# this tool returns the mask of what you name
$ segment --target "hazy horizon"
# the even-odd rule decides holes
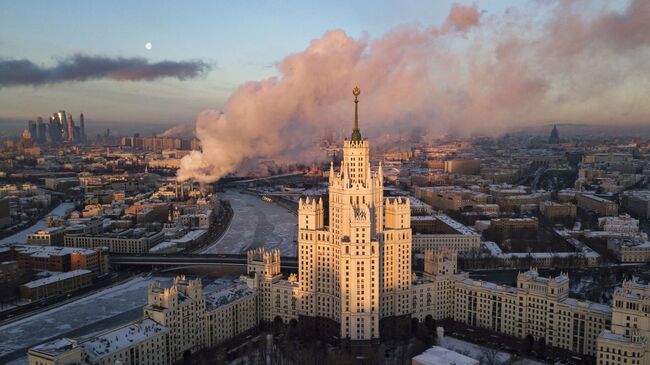
[[[159,126],[181,125],[172,131],[195,131],[204,149],[183,159],[178,177],[214,181],[247,160],[261,158],[313,160],[313,138],[326,128],[338,131],[350,130],[353,117],[352,87],[360,86],[359,109],[360,126],[363,136],[387,136],[414,132],[427,139],[478,134],[493,136],[561,121],[594,125],[611,131],[640,130],[650,122],[650,103],[646,102],[650,79],[650,21],[650,2],[643,0],[608,1],[604,0],[551,1],[473,0],[396,3],[388,1],[331,2],[189,3],[161,7],[149,0],[116,7],[108,3],[82,3],[64,0],[56,2],[22,2],[8,8],[0,17],[0,118],[15,120],[43,117],[57,110],[84,111],[90,121],[128,121],[130,129],[157,131]],[[48,19],[47,32],[43,32],[43,19]],[[66,17],[50,16],[63,11]]]

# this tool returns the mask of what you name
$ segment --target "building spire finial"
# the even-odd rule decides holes
[[[354,127],[351,139],[353,141],[361,141],[361,136],[358,124],[358,97],[361,93],[360,89],[356,86],[355,86],[352,92],[355,98],[354,100],[355,106],[355,110]]]

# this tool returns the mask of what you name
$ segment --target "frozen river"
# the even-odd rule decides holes
[[[159,280],[163,286],[169,286],[172,278],[164,277],[136,277],[124,283],[105,289],[86,297],[0,327],[0,364],[27,364],[26,352],[29,347],[63,336],[77,338],[86,336],[115,327],[134,320],[142,318],[142,307],[147,303],[147,285]]]
[[[49,213],[42,219],[37,222],[33,225],[28,228],[13,235],[0,240],[0,245],[5,244],[17,243],[20,244],[25,244],[27,240],[27,236],[32,233],[38,230],[42,229],[47,228],[47,217],[53,215],[64,216],[66,213],[74,208],[74,204],[69,202],[65,202],[60,204]]]
[[[270,249],[279,248],[283,256],[296,256],[297,221],[297,217],[286,209],[274,204],[263,201],[255,196],[228,190],[230,191],[221,194],[221,198],[229,200],[234,213],[230,226],[221,238],[200,252],[203,253],[219,253],[238,254],[252,248],[263,247]]]

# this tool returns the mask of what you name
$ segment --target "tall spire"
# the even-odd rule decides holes
[[[358,97],[360,94],[360,90],[356,85],[352,92],[355,97],[354,104],[355,102],[355,110],[354,127],[351,138],[352,141],[361,141],[361,136],[358,124]]]

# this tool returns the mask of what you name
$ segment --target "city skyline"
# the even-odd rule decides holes
[[[387,3],[371,16],[364,14],[371,4],[367,3],[320,6],[318,11],[298,2],[290,3],[261,4],[257,6],[211,3],[177,6],[161,9],[151,2],[140,2],[122,7],[114,7],[108,4],[75,4],[71,2],[52,4],[47,2],[15,4],[3,13],[2,49],[0,59],[29,59],[37,64],[50,66],[60,59],[78,53],[130,57],[141,57],[152,60],[173,59],[203,59],[217,68],[203,80],[182,83],[166,80],[154,83],[134,83],[130,85],[99,81],[48,86],[0,89],[9,99],[20,100],[26,95],[35,95],[46,100],[44,108],[24,103],[18,112],[1,107],[3,113],[0,118],[22,119],[29,118],[66,104],[72,110],[82,103],[79,97],[88,101],[102,97],[122,102],[141,91],[160,105],[168,91],[179,87],[192,98],[174,96],[175,107],[165,110],[178,113],[164,122],[173,123],[193,121],[201,110],[208,108],[219,108],[233,91],[242,83],[276,74],[274,64],[290,53],[299,51],[311,40],[320,37],[326,30],[339,28],[347,29],[357,37],[366,32],[381,34],[391,27],[407,23],[442,20],[453,2],[447,1],[436,4],[412,4],[412,9]],[[127,121],[131,120],[146,121],[160,120],[160,116],[141,118],[133,112],[116,117],[110,113],[111,100],[104,102],[110,106],[99,106],[91,112],[101,120]],[[52,30],[46,34],[36,31],[47,18]],[[72,13],[69,17],[48,17],[57,9]],[[301,15],[288,22],[278,17],[282,13]],[[204,20],[207,14],[224,23],[208,24]],[[163,26],[159,20],[164,24],[182,23],[185,27]],[[144,46],[149,42],[153,45],[149,52]],[[316,15],[327,14],[327,19]],[[504,6],[492,6],[495,10]],[[296,29],[307,30],[295,33]]]
[[[621,55],[614,57],[608,51],[600,55],[612,59],[610,80],[599,78],[597,68],[587,77],[574,77],[575,86],[559,88],[541,69],[524,67],[522,59],[532,56],[522,54],[513,59],[510,70],[524,81],[518,84],[501,83],[503,94],[492,97],[496,102],[522,87],[528,88],[532,94],[539,93],[540,81],[547,84],[544,99],[564,109],[549,115],[528,115],[526,121],[507,112],[512,105],[498,106],[488,109],[505,116],[492,122],[497,131],[508,129],[512,124],[556,120],[583,123],[627,122],[641,124],[647,121],[648,112],[641,102],[641,91],[647,83],[638,56],[647,50],[648,40],[643,36],[645,24],[637,22],[638,29],[617,24],[632,18],[630,23],[647,12],[647,5],[638,1],[607,2],[595,1],[577,2],[563,10],[558,3],[499,1],[444,1],[435,3],[415,2],[402,7],[390,2],[322,5],[310,6],[298,3],[285,3],[249,5],[200,4],[173,6],[164,10],[145,2],[121,7],[71,3],[24,3],[9,7],[3,15],[0,60],[27,60],[34,66],[47,70],[80,55],[116,63],[113,67],[120,67],[119,59],[135,62],[143,61],[153,67],[165,61],[181,64],[198,62],[198,73],[184,76],[182,81],[175,79],[174,70],[155,80],[125,82],[104,74],[93,80],[67,82],[37,85],[1,85],[0,120],[32,119],[54,109],[85,110],[101,121],[149,123],[193,123],[202,111],[208,109],[222,110],[233,93],[246,82],[274,77],[287,78],[284,70],[278,68],[285,57],[302,51],[313,41],[326,37],[329,31],[341,30],[355,42],[385,43],[391,36],[407,30],[414,36],[431,29],[444,29],[453,6],[472,8],[477,12],[478,29],[472,30],[472,23],[458,36],[449,36],[440,43],[425,43],[421,47],[446,47],[445,42],[456,42],[453,48],[461,50],[461,59],[475,58],[479,63],[489,62],[491,52],[513,46],[535,47],[539,40],[534,38],[555,26],[566,31],[567,21],[575,22],[577,34],[565,42],[557,45],[561,54],[580,52],[580,47],[610,49],[611,42],[618,44],[613,48]],[[493,39],[495,29],[511,26],[530,25],[530,35],[516,39],[509,31],[499,39]],[[431,125],[446,129],[450,124],[449,116],[439,112],[432,114]],[[490,46],[485,54],[462,51],[480,38]],[[597,108],[602,97],[608,97],[615,113],[595,110],[585,115],[585,110]],[[47,14],[63,9],[69,16],[48,18]],[[453,21],[472,21],[471,15],[461,14]],[[47,17],[50,28],[48,32],[38,31]],[[214,24],[202,20],[210,14],[220,21]],[[468,83],[454,92],[471,93]],[[445,73],[432,61],[433,74]],[[0,74],[10,72],[12,65],[4,65]],[[437,57],[442,54],[429,52],[418,56]],[[567,19],[558,18],[559,11],[566,12]],[[582,95],[574,100],[568,90]],[[603,25],[602,33],[589,28]],[[434,75],[432,82],[445,82]],[[585,94],[586,86],[595,88]],[[486,78],[486,85],[496,82]],[[368,48],[363,52],[377,52]],[[616,37],[625,37],[623,43]]]
[[[0,5],[0,363],[14,365],[452,365],[650,365],[650,0],[377,0],[311,2],[284,0],[162,2],[153,0],[105,2],[33,0]]]

